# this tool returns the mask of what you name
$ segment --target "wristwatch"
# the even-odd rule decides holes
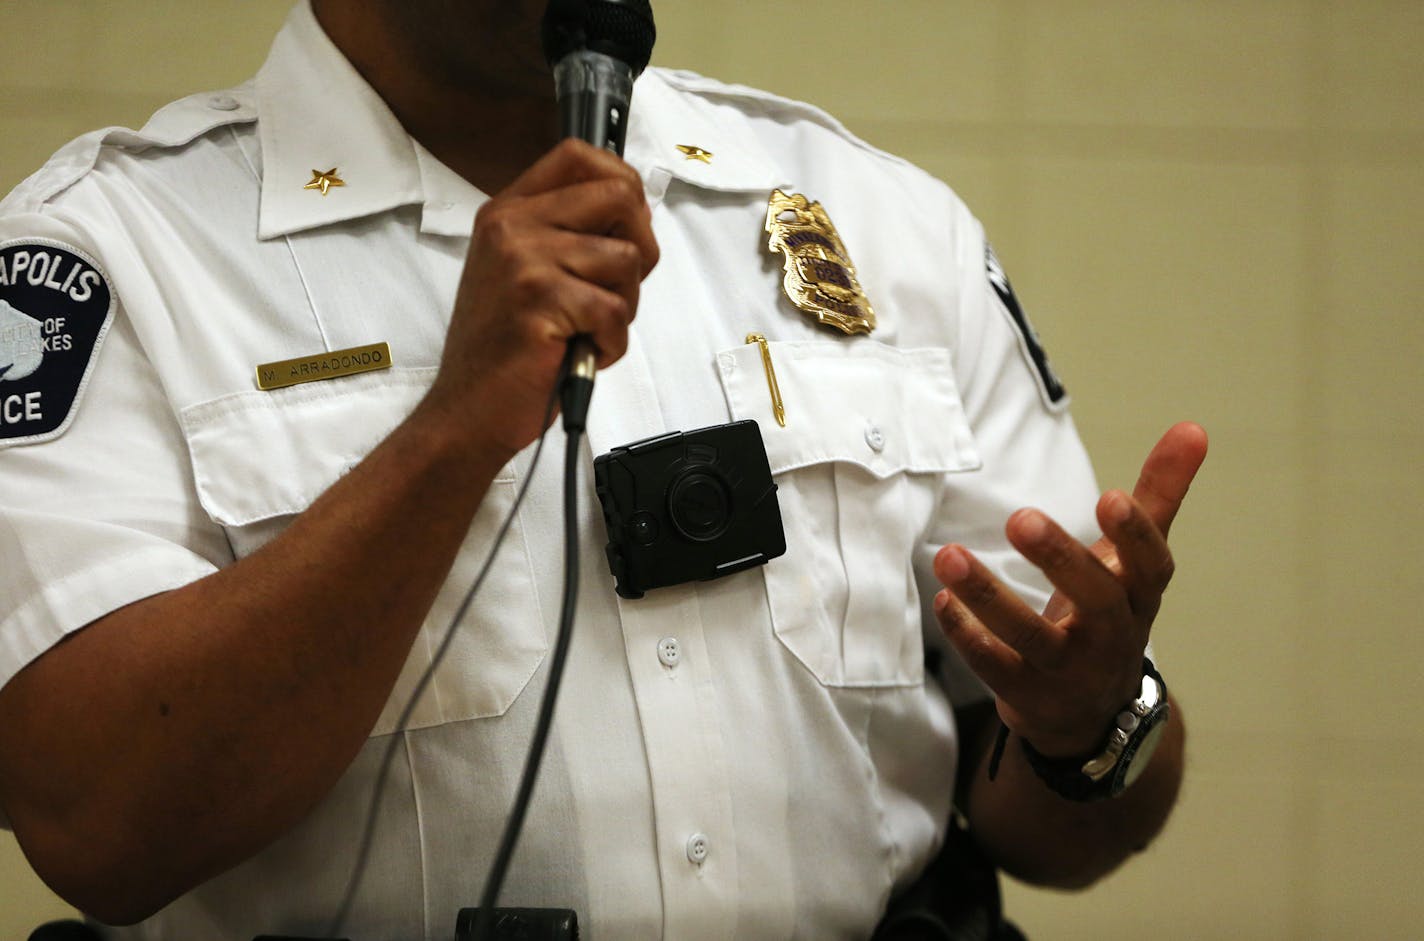
[[[1170,713],[1166,684],[1149,659],[1144,657],[1141,694],[1119,712],[1100,750],[1086,757],[1068,758],[1050,758],[1039,753],[1027,740],[1020,738],[1020,743],[1030,765],[1047,786],[1065,798],[1077,801],[1093,801],[1117,796],[1133,784],[1146,768],[1165,731]]]

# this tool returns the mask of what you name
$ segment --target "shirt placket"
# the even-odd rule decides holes
[[[661,588],[638,600],[618,599],[618,609],[625,654],[648,764],[664,916],[663,937],[700,941],[731,938],[736,922],[738,873],[730,774],[717,710],[715,675],[710,661],[696,586]],[[634,323],[628,352],[616,367],[599,374],[587,435],[594,455],[664,431],[652,369]]]

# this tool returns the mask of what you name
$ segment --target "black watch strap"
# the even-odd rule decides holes
[[[1064,758],[1049,757],[1042,754],[1021,736],[1019,741],[1028,762],[1040,779],[1051,789],[1067,799],[1083,802],[1115,797],[1123,791],[1131,779],[1126,774],[1143,744],[1168,717],[1167,686],[1149,658],[1143,657],[1143,676],[1155,681],[1157,694],[1149,701],[1140,698],[1128,704],[1119,714],[1097,749],[1085,756]]]

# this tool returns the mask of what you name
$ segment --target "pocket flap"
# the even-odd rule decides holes
[[[189,445],[199,500],[212,518],[222,525],[239,526],[278,516],[300,512],[383,440],[414,409],[434,378],[433,368],[362,375],[263,392],[238,393],[185,408],[179,416]]]
[[[849,341],[771,342],[768,349],[785,408],[786,427],[779,426],[774,416],[767,373],[758,344],[749,344],[718,353],[719,372],[732,417],[756,419],[761,429],[773,475],[822,462],[853,462],[881,479],[900,472],[950,472],[974,470],[982,466],[955,383],[949,351],[939,348],[901,350],[870,340]]]

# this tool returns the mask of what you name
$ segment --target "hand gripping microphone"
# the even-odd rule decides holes
[[[496,904],[530,801],[552,722],[557,693],[570,648],[578,589],[577,469],[579,437],[583,434],[596,368],[596,350],[586,334],[569,339],[560,394],[566,439],[564,485],[565,558],[563,595],[558,634],[549,661],[545,687],[518,790],[477,909],[462,909],[457,926],[457,941],[486,941],[490,939],[578,939],[577,919],[574,911],[554,909],[499,909]],[[649,0],[550,0],[542,24],[543,51],[553,71],[563,133],[622,155],[634,80],[648,64],[656,32]]]
[[[649,62],[656,34],[650,0],[550,0],[542,24],[543,53],[553,71],[563,135],[583,140],[622,156],[626,138],[633,83]],[[565,430],[583,430],[596,370],[596,350],[586,336],[577,336],[569,342],[570,365],[562,392],[561,408]]]

